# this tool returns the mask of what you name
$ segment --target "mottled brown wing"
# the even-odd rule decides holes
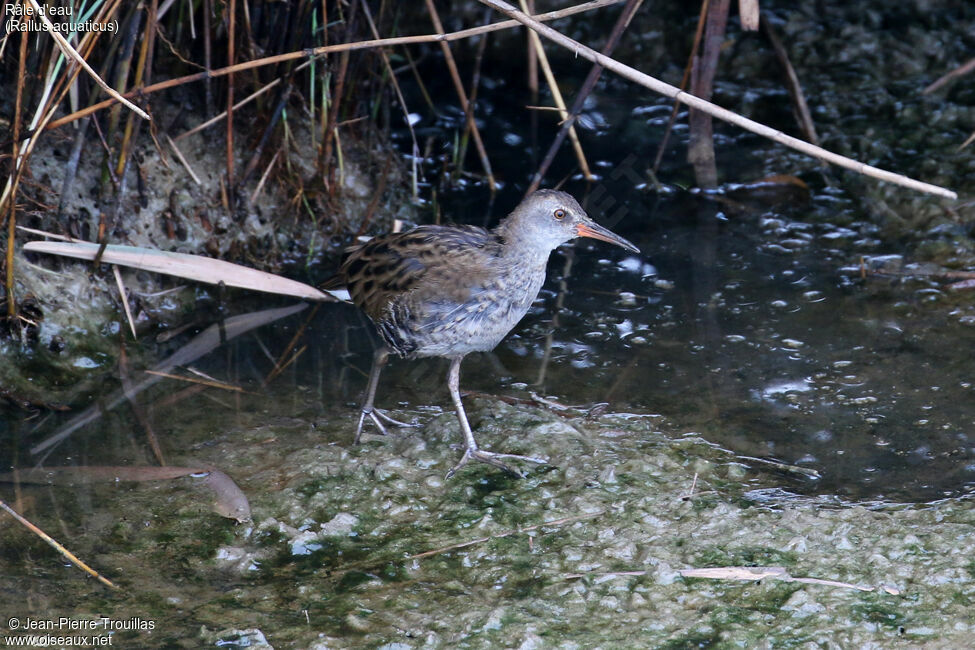
[[[340,270],[353,300],[377,324],[389,317],[394,308],[415,310],[415,306],[433,301],[464,302],[481,283],[482,270],[491,265],[480,263],[482,259],[497,255],[500,245],[495,236],[486,230],[471,226],[456,227],[421,226],[405,233],[378,237],[349,252]],[[398,319],[423,319],[423,313],[402,313]]]

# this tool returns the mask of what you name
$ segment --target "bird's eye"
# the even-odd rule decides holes
[[[566,215],[566,211],[564,209],[560,208],[554,211],[553,215],[555,219],[560,220],[560,221],[564,219]]]

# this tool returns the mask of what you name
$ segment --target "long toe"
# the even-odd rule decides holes
[[[386,414],[386,412],[380,409],[373,409],[373,420],[375,421],[376,416],[391,425],[403,428],[411,428],[419,426],[419,424],[402,422],[393,418]]]
[[[446,474],[446,478],[450,478],[459,470],[465,466],[471,461],[483,462],[499,468],[517,478],[524,478],[523,474],[505,463],[500,459],[512,459],[539,464],[547,464],[546,460],[540,458],[513,454],[505,454],[492,452],[479,449],[473,449],[467,448],[460,462],[455,466]]]
[[[354,440],[354,444],[359,445],[363,429],[366,418],[369,418],[376,426],[380,435],[387,435],[387,432],[381,420],[378,418],[375,410],[369,411],[362,410],[360,414]]]
[[[359,444],[366,418],[372,421],[378,430],[379,435],[387,435],[387,431],[384,422],[399,427],[416,427],[416,424],[402,422],[389,416],[383,411],[374,407],[371,411],[360,411],[360,415],[353,444]]]

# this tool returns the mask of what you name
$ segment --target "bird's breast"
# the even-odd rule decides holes
[[[394,331],[397,337],[394,342],[384,335],[390,345],[402,354],[414,356],[461,356],[471,352],[492,350],[505,337],[524,316],[537,296],[545,278],[544,267],[534,269],[516,265],[512,268],[501,266],[477,281],[469,282],[464,286],[442,287],[432,292],[420,291],[405,296],[387,309],[387,327],[380,326],[380,331]]]

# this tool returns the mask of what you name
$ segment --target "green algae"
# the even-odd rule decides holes
[[[112,513],[75,542],[74,550],[124,585],[125,595],[109,594],[74,570],[57,573],[34,570],[56,558],[43,552],[26,564],[8,566],[12,585],[58,583],[35,607],[81,616],[93,602],[105,613],[151,616],[160,626],[159,647],[189,647],[219,630],[259,630],[273,647],[376,647],[396,642],[405,647],[488,647],[499,644],[590,647],[629,644],[657,647],[774,645],[788,648],[834,640],[837,644],[898,646],[934,639],[949,646],[973,632],[967,611],[975,595],[970,557],[975,548],[964,532],[974,521],[966,500],[948,500],[927,506],[870,507],[793,496],[755,501],[749,494],[780,485],[778,474],[745,469],[733,453],[663,433],[669,423],[604,416],[597,420],[564,419],[541,410],[476,399],[483,440],[497,447],[516,433],[522,444],[548,456],[552,465],[532,470],[519,482],[485,466],[467,469],[448,482],[441,477],[458,453],[436,434],[402,430],[360,449],[324,441],[350,435],[353,412],[335,411],[313,430],[268,410],[242,415],[226,435],[241,451],[223,443],[195,451],[250,488],[254,525],[237,526],[192,503],[193,493],[178,485],[130,490],[126,498],[102,501],[95,507]],[[783,566],[793,575],[891,588],[894,593],[764,580],[750,583],[680,578],[682,567]],[[566,442],[555,430],[566,436],[587,435],[592,456],[566,454]],[[254,444],[274,439],[274,451],[256,467]],[[6,603],[2,613],[12,615],[24,606]],[[691,494],[695,468],[706,471]],[[155,638],[130,637],[153,647]],[[180,516],[158,515],[173,506]]]

